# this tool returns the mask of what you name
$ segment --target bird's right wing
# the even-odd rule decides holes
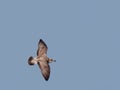
[[[50,67],[48,63],[44,62],[38,62],[38,65],[41,70],[41,72],[45,80],[48,81],[50,74]]]

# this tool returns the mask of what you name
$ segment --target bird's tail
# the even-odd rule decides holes
[[[50,59],[49,58],[49,63],[54,62],[56,62],[56,60]]]
[[[52,60],[55,62],[56,62],[56,60]]]

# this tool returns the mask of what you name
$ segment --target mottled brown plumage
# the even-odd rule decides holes
[[[49,79],[50,73],[50,68],[49,64],[50,62],[54,62],[56,61],[47,57],[47,50],[48,48],[45,42],[41,39],[40,39],[38,44],[37,57],[33,58],[31,55],[28,60],[28,64],[31,65],[38,64],[38,65],[41,70],[41,72],[43,76],[46,81]]]

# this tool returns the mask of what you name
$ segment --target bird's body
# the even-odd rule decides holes
[[[56,61],[47,57],[47,49],[48,49],[46,44],[45,43],[41,38],[38,44],[38,46],[37,55],[34,59],[31,55],[28,60],[28,64],[31,65],[38,64],[38,65],[41,70],[42,74],[46,81],[49,79],[50,73],[50,68],[49,64],[50,62],[54,62]]]

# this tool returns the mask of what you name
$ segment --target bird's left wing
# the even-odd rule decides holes
[[[47,55],[47,50],[48,48],[45,42],[41,39],[40,38],[38,45],[37,56],[40,57],[41,57],[41,54],[42,56],[45,52]]]

